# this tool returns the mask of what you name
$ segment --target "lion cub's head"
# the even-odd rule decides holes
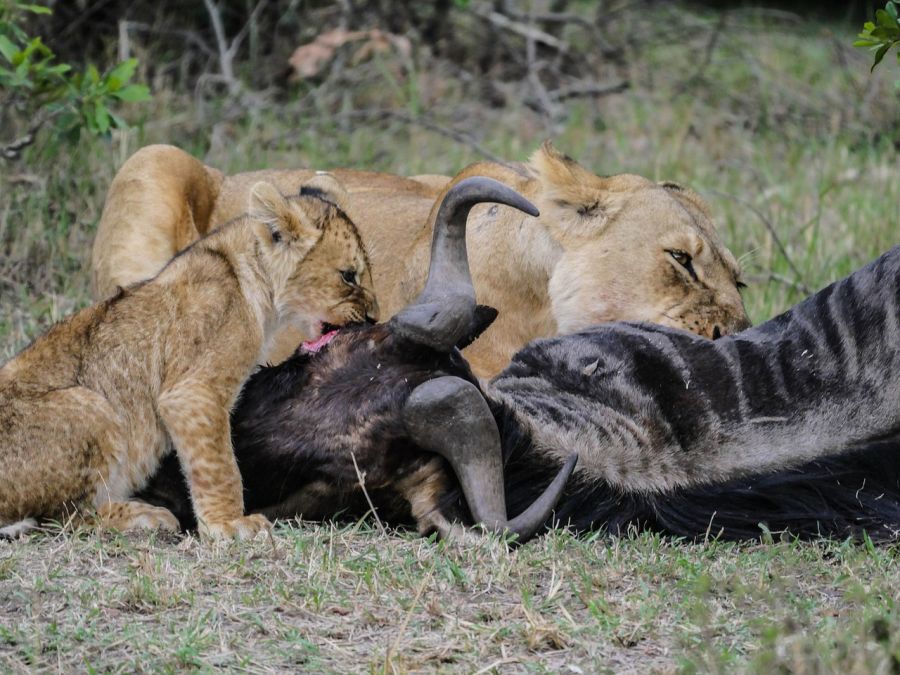
[[[326,325],[341,326],[352,322],[377,321],[379,312],[367,256],[356,227],[344,210],[347,194],[341,184],[330,174],[320,174],[302,186],[298,196],[285,197],[269,182],[259,182],[251,190],[248,216],[269,229],[261,252],[275,280],[274,302],[279,316],[292,324],[307,336],[317,336]]]
[[[709,208],[698,195],[674,183],[657,183],[636,175],[596,176],[546,143],[531,160],[531,168],[538,176],[542,189],[539,204],[544,222],[561,248],[548,287],[559,332],[572,332],[595,323],[613,320],[647,321],[680,328],[713,338],[750,326],[740,295],[740,267],[731,252],[724,246],[710,218]]]

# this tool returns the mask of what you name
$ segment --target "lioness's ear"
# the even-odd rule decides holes
[[[349,194],[343,184],[333,175],[327,172],[321,171],[317,171],[315,176],[302,185],[299,192],[300,196],[315,196],[319,198],[332,203],[346,213],[348,212]]]
[[[541,190],[538,205],[542,212],[552,217],[545,222],[553,222],[564,232],[574,234],[586,234],[603,227],[623,206],[630,190],[636,181],[651,184],[648,180],[635,176],[622,175],[611,177],[599,176],[590,172],[570,157],[559,152],[548,139],[530,158],[529,165],[536,174]]]
[[[664,181],[657,184],[677,196],[676,198],[688,201],[695,206],[705,215],[709,218],[712,218],[712,213],[707,203],[695,192],[675,182],[669,181]]]
[[[250,217],[265,223],[271,232],[273,243],[287,239],[300,242],[311,248],[322,234],[316,226],[314,221],[296,201],[292,202],[282,195],[274,185],[265,181],[260,181],[251,188],[248,209]]]

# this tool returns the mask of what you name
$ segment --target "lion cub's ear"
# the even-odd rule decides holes
[[[322,233],[314,220],[299,201],[286,199],[272,183],[262,181],[257,183],[251,188],[248,211],[250,217],[266,224],[270,231],[274,243],[285,241],[295,243],[308,250],[317,242]]]
[[[348,207],[350,198],[348,192],[342,183],[333,175],[324,171],[317,171],[315,176],[302,185],[299,192],[300,196],[315,196],[333,204],[346,213],[349,211]]]

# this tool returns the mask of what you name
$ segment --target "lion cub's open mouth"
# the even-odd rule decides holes
[[[300,349],[301,353],[316,353],[329,344],[342,328],[328,323],[323,322],[320,337],[311,341],[306,341],[301,344]]]

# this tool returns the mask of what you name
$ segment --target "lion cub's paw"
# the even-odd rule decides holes
[[[214,540],[232,539],[247,540],[255,537],[262,532],[270,532],[272,525],[266,517],[260,514],[254,514],[230,520],[214,522],[203,522],[200,527],[200,532],[203,537]]]
[[[181,529],[178,520],[168,509],[151,505],[136,501],[127,502],[109,502],[102,505],[96,510],[103,528],[115,529],[124,532],[136,530],[159,530],[177,532]]]

